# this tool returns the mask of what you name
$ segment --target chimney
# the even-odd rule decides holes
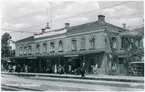
[[[103,15],[98,15],[98,21],[105,22],[105,16]]]
[[[124,29],[125,27],[126,29],[126,24],[125,23],[122,24]]]
[[[65,23],[65,28],[68,29],[70,25],[70,23]]]
[[[47,26],[44,28],[49,29],[50,29],[49,24],[49,22],[47,22]]]
[[[40,29],[42,30],[42,33],[45,33],[45,28]]]

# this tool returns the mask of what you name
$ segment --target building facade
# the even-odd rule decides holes
[[[112,59],[113,55],[113,50],[115,54],[116,53],[120,53],[122,51],[122,47],[121,42],[122,44],[122,37],[119,35],[123,32],[128,31],[128,30],[105,22],[105,16],[103,15],[99,15],[97,21],[76,26],[70,26],[70,24],[69,23],[65,23],[65,27],[60,29],[54,30],[50,30],[48,24],[46,28],[42,29],[42,33],[23,39],[20,40],[15,43],[16,47],[16,63],[20,64],[22,67],[24,64],[29,66],[30,67],[29,71],[32,72],[45,72],[47,69],[47,72],[54,73],[56,69],[57,71],[59,70],[59,66],[63,66],[66,73],[69,73],[70,70],[73,71],[80,68],[83,62],[84,63],[85,63],[87,73],[92,73],[92,66],[97,64],[99,69],[105,74],[108,74],[108,70],[112,68],[112,65],[116,67],[118,72],[120,72],[119,63],[121,60],[117,62],[115,62],[115,59]],[[120,56],[119,58],[124,58]]]

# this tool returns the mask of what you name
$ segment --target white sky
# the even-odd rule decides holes
[[[46,22],[51,20],[49,19],[52,18],[52,24],[51,28],[54,29],[64,27],[64,23],[69,22],[71,26],[81,24],[88,22],[97,21],[97,17],[100,13],[106,16],[106,22],[108,22],[118,26],[122,26],[122,23],[126,23],[128,28],[132,29],[144,26],[143,25],[143,21],[144,15],[143,16],[144,10],[144,5],[143,1],[132,1],[125,4],[120,5],[101,10],[99,10],[105,7],[116,4],[122,3],[125,1],[116,1],[118,2],[112,1],[82,1],[77,2],[73,1],[61,1],[61,0],[53,2],[52,2],[51,6],[50,4],[48,0],[3,0],[2,3],[2,29],[18,30],[22,29],[26,30],[22,30],[20,31],[37,32],[41,32],[41,28],[43,28],[46,26]],[[14,32],[6,31],[2,30],[2,34],[5,32],[10,32],[11,37],[12,35],[12,40],[16,41],[17,40],[33,35],[33,33],[26,33]],[[93,10],[98,10],[98,11],[93,12],[85,14],[75,17],[65,19],[62,18],[64,18],[77,15],[86,12],[91,11]],[[38,26],[30,29],[24,29],[35,25],[40,25]],[[64,20],[58,21],[54,21],[59,19],[63,19]],[[52,11],[49,10],[52,6]],[[51,12],[51,16],[50,18],[50,14]]]

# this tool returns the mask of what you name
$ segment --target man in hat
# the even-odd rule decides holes
[[[85,63],[83,63],[81,69],[81,77],[85,77]]]

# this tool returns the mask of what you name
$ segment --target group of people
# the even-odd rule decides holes
[[[42,67],[41,72],[50,73],[63,74],[67,73],[68,74],[79,74],[77,75],[81,74],[82,77],[85,77],[85,63],[83,63],[81,67],[79,67],[76,69],[72,69],[72,66],[70,65],[69,64],[66,69],[66,66],[62,66],[62,65],[57,66],[56,63],[53,67],[53,69],[51,68],[43,68]],[[19,64],[15,65],[11,66],[10,64],[9,68],[9,72],[19,72],[17,73],[22,72],[27,72],[25,73],[29,72],[33,72],[31,70],[35,71],[37,69],[31,68],[27,65],[23,65],[23,66]],[[36,72],[38,72],[37,70]]]
[[[28,72],[28,65],[24,65],[23,67],[19,64],[15,65],[9,65],[8,67],[8,71],[11,72],[19,72],[17,73],[22,72]]]
[[[75,74],[80,75],[81,73],[82,77],[84,77],[85,71],[85,63],[83,63],[81,67],[75,68],[73,68],[71,64],[67,65],[59,65],[53,64],[55,65],[50,65],[50,66],[46,68],[47,67],[42,67],[41,70],[41,72],[45,73],[49,73],[62,74]]]

